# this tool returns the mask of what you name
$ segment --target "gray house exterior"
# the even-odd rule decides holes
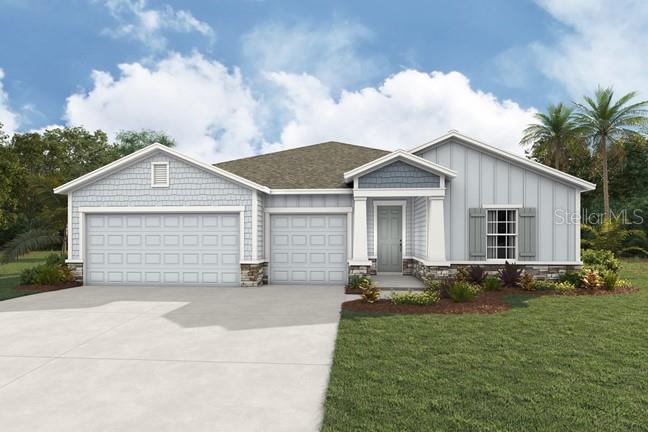
[[[68,264],[85,284],[182,284],[220,286],[256,286],[265,283],[298,284],[345,284],[350,274],[396,273],[441,278],[451,275],[459,265],[478,264],[495,269],[507,261],[520,263],[536,275],[551,277],[580,265],[580,193],[595,189],[593,184],[454,132],[412,149],[392,152],[332,142],[211,165],[197,161],[157,143],[61,186],[54,192],[68,195]]]

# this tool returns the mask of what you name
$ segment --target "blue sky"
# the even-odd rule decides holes
[[[76,0],[62,1],[0,0],[0,118],[9,132],[38,129],[53,125],[73,125],[104,129],[112,135],[120,129],[154,128],[165,130],[177,139],[180,149],[196,156],[218,160],[334,139],[387,148],[409,148],[454,128],[509,150],[521,152],[517,144],[521,130],[546,103],[576,98],[597,84],[614,85],[619,91],[638,90],[648,94],[647,64],[648,2],[624,0],[625,5],[613,7],[605,0],[479,1],[446,2],[292,1],[230,1]]]

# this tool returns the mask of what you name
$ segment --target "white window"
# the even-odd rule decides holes
[[[505,209],[488,210],[487,217],[487,259],[492,260],[509,260],[516,259],[517,255],[517,210]]]
[[[151,165],[151,187],[169,187],[169,169],[168,162],[153,162]]]

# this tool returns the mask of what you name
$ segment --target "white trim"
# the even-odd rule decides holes
[[[523,208],[523,204],[484,204],[483,203],[482,208],[490,210],[495,210],[500,209],[504,210],[511,209],[519,209]]]
[[[272,195],[289,195],[312,194],[353,194],[353,188],[330,188],[328,189],[270,189],[269,194]]]
[[[79,213],[234,213],[244,211],[244,206],[171,206],[149,207],[145,206],[139,207],[98,207],[79,207]]]
[[[390,163],[395,160],[404,160],[417,167],[434,173],[453,178],[457,175],[457,172],[453,170],[420,157],[404,150],[399,149],[354,169],[344,173],[344,180],[348,182],[357,177],[380,168]]]
[[[352,207],[280,207],[274,208],[270,207],[265,209],[265,213],[291,213],[296,214],[294,213],[308,214],[306,213],[314,214],[318,214],[322,213],[326,214],[331,213],[352,213],[353,211]]]
[[[73,180],[54,189],[54,193],[58,194],[65,193],[78,188],[103,176],[121,167],[139,160],[157,151],[165,153],[195,166],[206,170],[212,173],[222,176],[247,187],[269,193],[271,189],[231,173],[225,170],[206,163],[201,162],[158,143],[154,143],[144,148]]]
[[[79,251],[80,263],[85,259],[84,253],[85,223],[86,214],[104,214],[127,213],[125,214],[140,213],[156,214],[163,213],[239,213],[239,224],[240,260],[244,258],[244,212],[245,208],[242,206],[163,206],[161,207],[79,207],[78,211],[79,215]]]
[[[251,210],[252,216],[251,220],[252,242],[252,260],[258,260],[258,198],[257,191],[252,191]]]
[[[266,212],[264,214],[264,256],[266,261],[270,262],[270,243],[271,239],[270,234],[271,226],[270,213]]]
[[[354,189],[353,193],[355,197],[413,197],[417,196],[424,197],[445,197],[445,189],[437,188],[364,188],[362,189]]]
[[[379,206],[400,206],[402,210],[401,216],[402,218],[402,225],[401,234],[402,238],[401,261],[404,259],[407,248],[407,234],[406,236],[407,228],[407,201],[403,200],[373,200],[373,250],[376,257],[376,270],[379,271],[378,266],[377,246],[378,226],[377,215]]]
[[[495,207],[491,208],[488,208],[486,214],[486,261],[493,263],[504,263],[511,260],[517,260],[519,256],[519,210],[515,208],[504,208]],[[488,233],[489,227],[488,212],[493,211],[497,212],[497,210],[510,210],[514,212],[515,216],[515,233],[508,233],[504,234],[500,233]],[[488,237],[500,237],[498,236],[514,237],[515,241],[514,252],[515,258],[509,258],[503,259],[497,258],[489,259],[488,256],[489,249],[488,242]],[[501,247],[495,244],[494,248],[496,252],[500,248],[509,249],[508,245]],[[510,223],[507,218],[506,224]],[[498,222],[496,218],[495,222]]]
[[[348,265],[351,266],[371,266],[372,264],[372,262],[368,260],[364,260],[358,259],[359,260],[353,259],[348,261]]]
[[[73,247],[72,240],[73,236],[72,233],[72,214],[73,202],[72,197],[74,196],[70,193],[67,197],[67,250],[67,256],[68,260],[72,260],[72,245]]]
[[[347,260],[351,258],[352,257],[353,227],[353,214],[351,211],[347,213],[347,240],[346,238],[347,246]]]
[[[446,262],[446,255],[445,244],[444,199],[437,197],[428,197],[426,203],[426,253],[428,260],[435,262]]]
[[[170,183],[169,163],[165,161],[163,162],[151,162],[151,187],[156,188],[168,188]],[[159,184],[155,184],[155,166],[166,166],[166,179],[165,183]]]
[[[490,153],[515,162],[526,167],[542,172],[569,183],[580,187],[585,191],[595,190],[596,185],[571,175],[531,160],[500,149],[464,135],[454,130],[452,130],[447,133],[433,140],[417,146],[409,150],[410,153],[415,154],[429,149],[440,143],[452,138],[458,139],[473,146]]]
[[[363,197],[354,197],[353,218],[353,245],[351,261],[356,262],[368,262],[367,218],[367,198]],[[366,265],[364,264],[356,264],[359,265]]]
[[[258,259],[256,260],[240,260],[239,264],[261,264],[266,262],[268,260]]]
[[[575,256],[577,261],[581,261],[581,219],[582,215],[581,204],[581,194],[578,190],[575,195],[576,203],[575,202],[576,211],[578,215],[578,221],[579,223],[575,225],[576,235]]]
[[[79,259],[67,259],[66,258],[65,263],[76,264],[82,264],[83,262],[83,260]]]
[[[452,261],[436,262],[427,260],[427,259],[414,256],[412,259],[418,261],[427,266],[439,266],[462,265],[491,265],[504,264],[505,261],[521,265],[582,265],[582,261],[529,261],[507,260],[501,260],[501,262],[491,261]]]
[[[420,262],[424,265],[429,266],[438,266],[449,267],[451,263],[447,261],[433,261],[429,260],[426,258],[421,258],[415,256],[411,258],[413,259]]]

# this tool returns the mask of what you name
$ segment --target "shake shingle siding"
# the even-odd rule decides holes
[[[440,185],[440,177],[434,174],[413,166],[401,161],[397,161],[367,174],[358,179],[358,188],[438,188]]]
[[[188,206],[244,206],[244,246],[245,256],[241,259],[251,259],[252,242],[251,219],[251,190],[212,173],[202,170],[170,156],[158,154],[137,162],[72,193],[72,259],[83,259],[79,254],[79,207],[147,207],[176,206],[180,208]],[[151,188],[151,162],[169,162],[169,188]]]

